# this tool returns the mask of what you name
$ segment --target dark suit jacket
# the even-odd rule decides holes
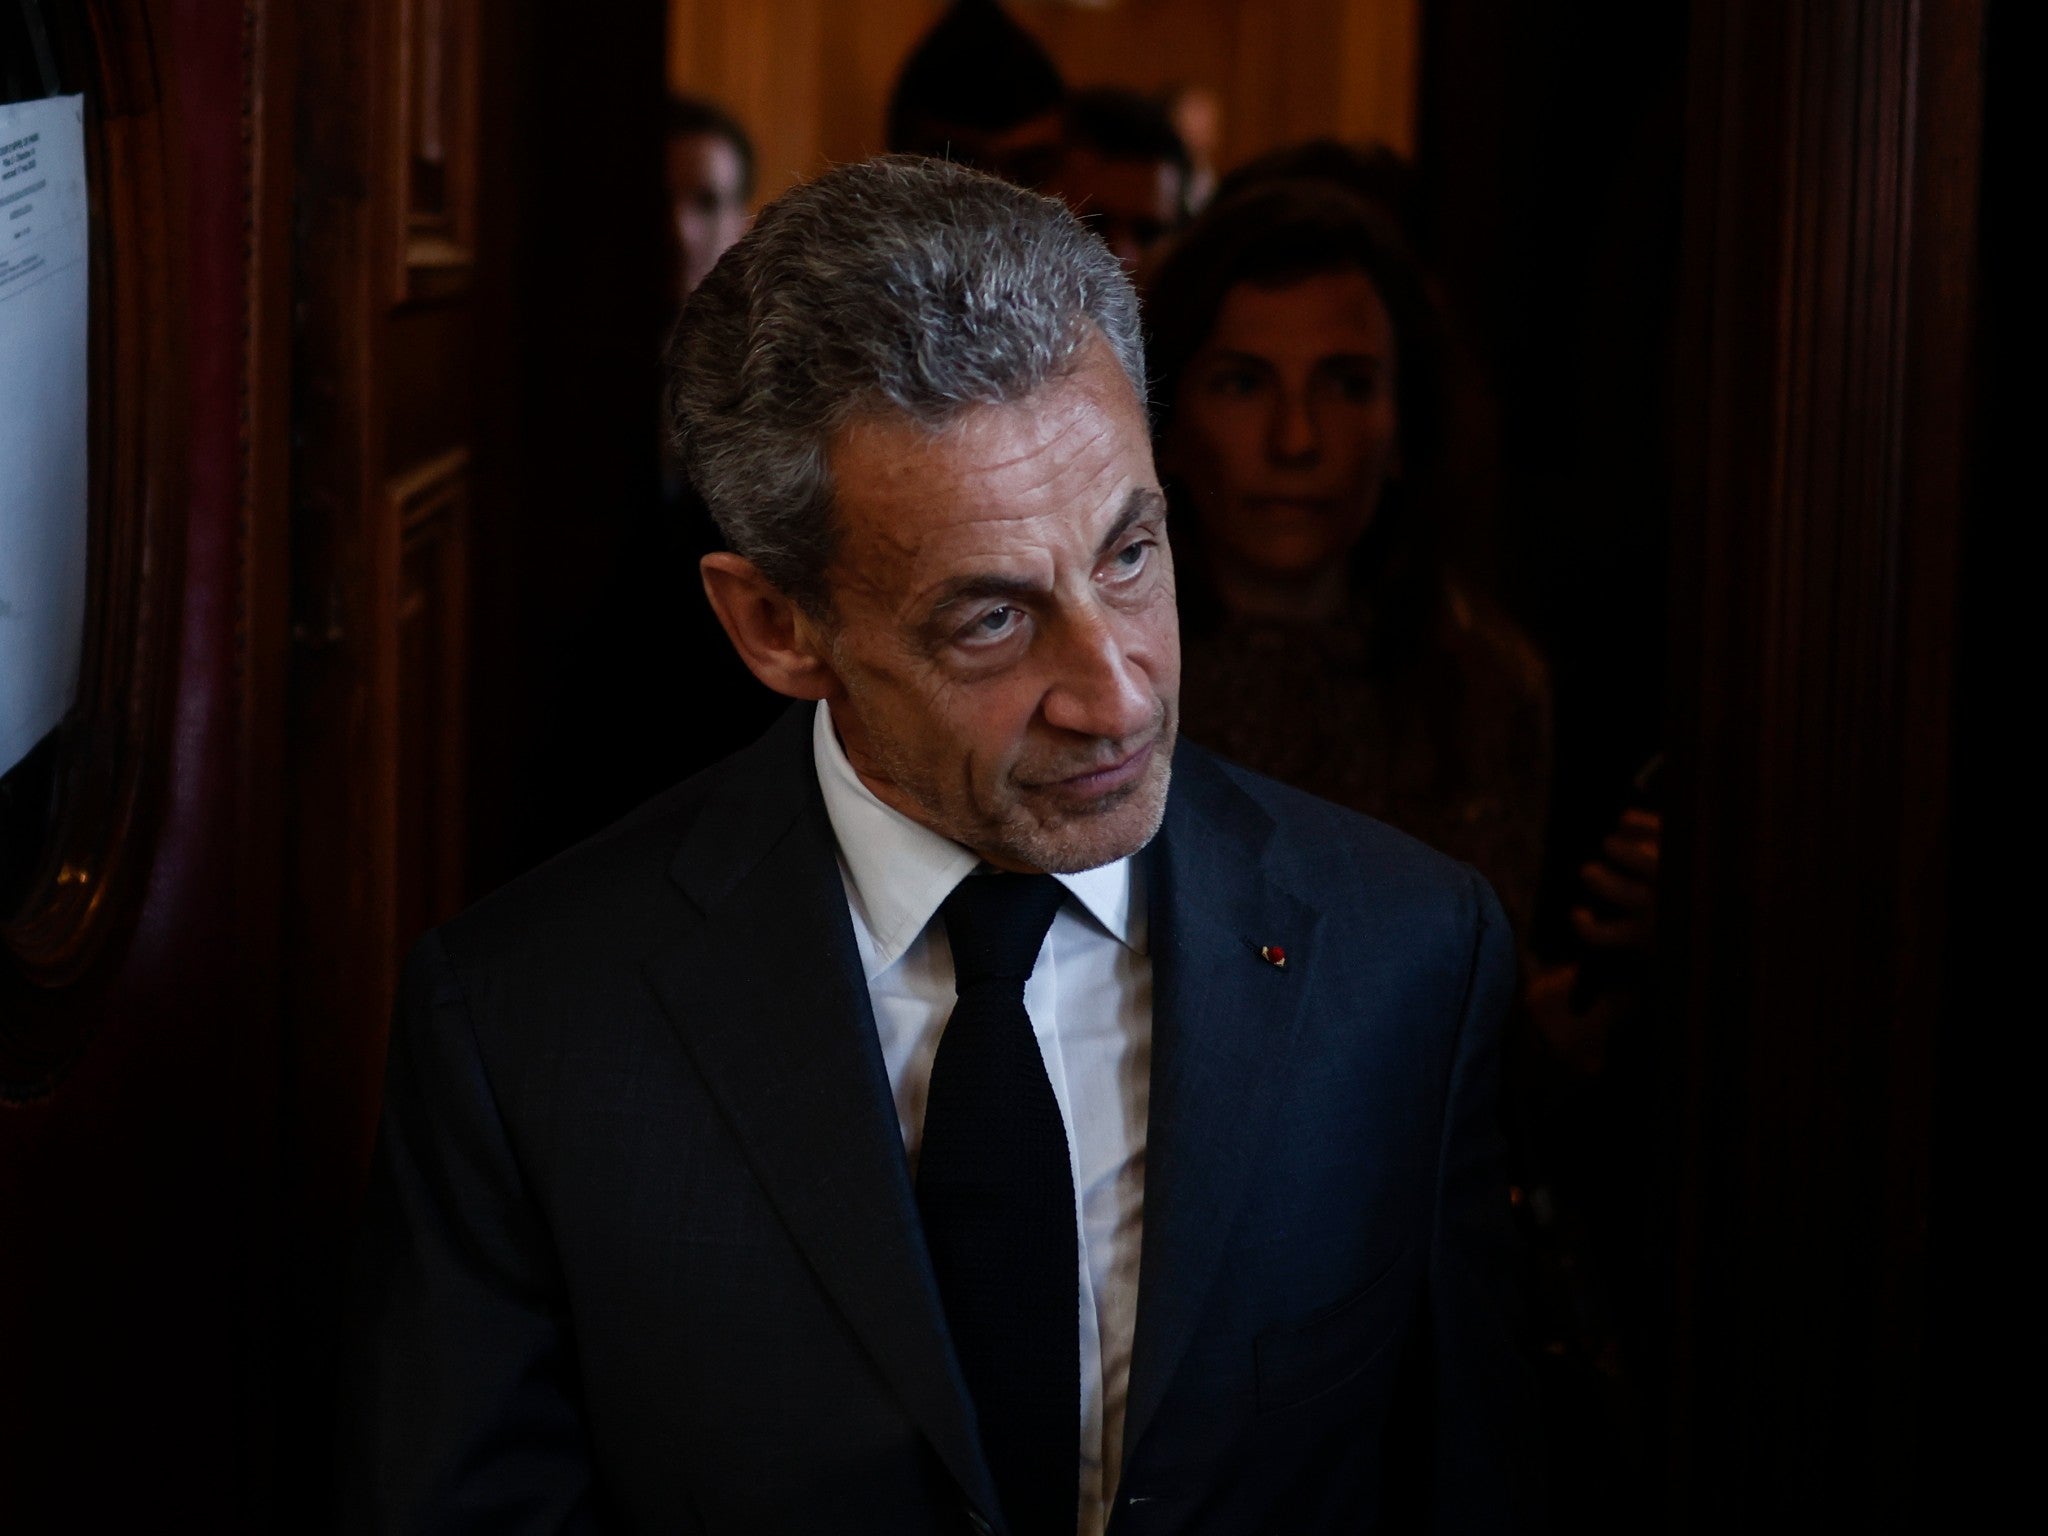
[[[807,706],[748,749],[486,901],[422,942],[409,967],[395,1027],[345,1373],[343,1522],[352,1531],[917,1533],[1002,1528],[929,1267],[811,753]],[[1511,938],[1484,882],[1399,833],[1181,746],[1163,831],[1149,850],[1155,1030],[1141,1277],[1115,1534],[1352,1532],[1417,1524],[1474,1532],[1521,1528],[1524,1374],[1505,1315],[1509,1213],[1494,1118],[1498,1027],[1512,983]]]

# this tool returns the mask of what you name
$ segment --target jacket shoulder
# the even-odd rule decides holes
[[[765,834],[803,787],[809,768],[807,732],[786,718],[760,741],[653,798],[608,828],[526,872],[483,898],[437,931],[457,971],[469,973],[588,968],[593,962],[639,961],[695,909],[674,875],[680,853],[700,843],[726,848],[751,834]]]
[[[1276,878],[1327,903],[1335,893],[1399,903],[1448,904],[1472,917],[1475,902],[1491,901],[1491,889],[1474,869],[1382,821],[1295,788],[1190,744],[1182,750],[1196,777],[1213,777],[1242,795],[1272,822],[1263,862]]]

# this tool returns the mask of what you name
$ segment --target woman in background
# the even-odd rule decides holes
[[[1520,630],[1449,570],[1443,556],[1446,510],[1440,503],[1441,346],[1423,278],[1373,206],[1327,181],[1281,178],[1221,196],[1167,252],[1147,291],[1160,465],[1168,481],[1183,620],[1183,727],[1189,737],[1266,774],[1387,821],[1481,870],[1525,935],[1540,865],[1550,754],[1549,703],[1543,668]]]

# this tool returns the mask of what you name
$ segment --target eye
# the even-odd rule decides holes
[[[1236,398],[1248,397],[1258,390],[1262,381],[1258,372],[1248,367],[1229,365],[1217,369],[1209,374],[1205,382],[1209,392],[1223,397]]]
[[[1108,575],[1118,582],[1128,581],[1145,568],[1156,541],[1150,538],[1137,538],[1117,550],[1110,558]]]
[[[1347,367],[1332,370],[1331,376],[1337,395],[1347,403],[1363,404],[1371,401],[1377,396],[1379,388],[1377,370],[1363,367]]]
[[[1005,639],[1018,627],[1022,620],[1022,610],[1006,605],[992,608],[977,616],[960,630],[957,637],[961,643],[968,645],[985,645]]]

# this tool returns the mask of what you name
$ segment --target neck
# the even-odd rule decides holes
[[[833,734],[855,777],[879,802],[938,835],[957,842],[951,833],[935,824],[917,799],[906,791],[880,758],[866,750],[863,734],[846,729],[850,721],[838,697],[828,703],[829,718]],[[1030,864],[1021,862],[1006,854],[960,843],[991,866],[1003,872],[1033,874],[1045,872]]]
[[[1342,562],[1300,575],[1283,575],[1224,564],[1211,556],[1208,573],[1224,609],[1233,617],[1294,624],[1310,624],[1334,619],[1344,608],[1348,592],[1348,571]]]

